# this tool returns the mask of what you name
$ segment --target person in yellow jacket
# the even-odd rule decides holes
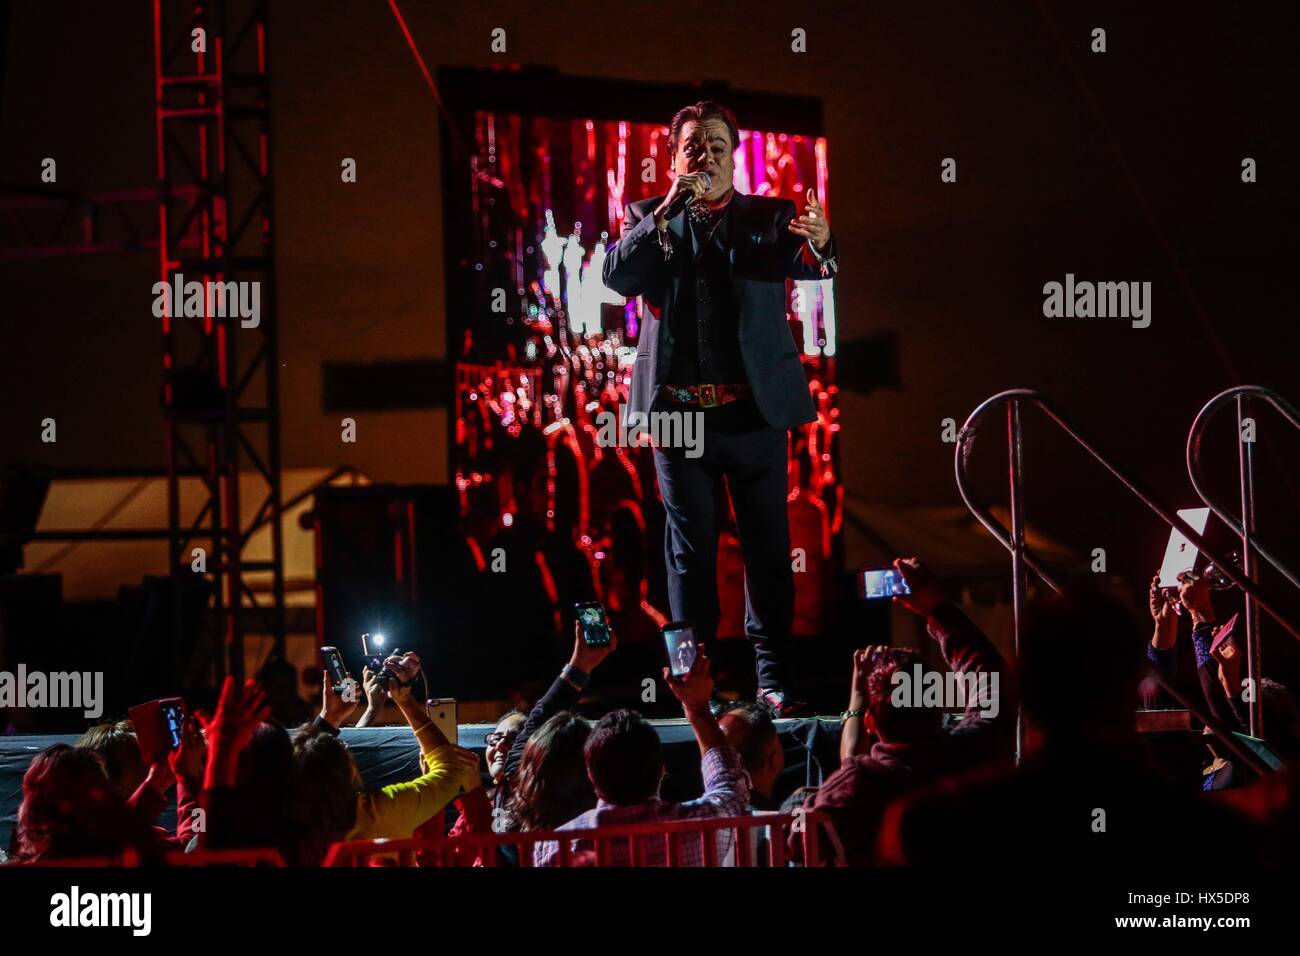
[[[368,670],[363,674],[372,711],[389,695],[414,731],[420,749],[423,772],[417,778],[364,793],[360,774],[346,745],[335,736],[337,727],[357,706],[343,701],[333,690],[331,679],[325,679],[325,704],[320,718],[298,732],[293,742],[298,774],[295,803],[299,850],[297,863],[318,865],[331,844],[340,840],[399,839],[413,836],[416,829],[437,814],[462,791],[481,786],[478,755],[449,742],[414,697],[409,684],[420,671],[419,658],[413,653],[387,659],[383,664],[399,678],[385,690]]]

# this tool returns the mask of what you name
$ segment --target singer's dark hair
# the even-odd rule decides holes
[[[674,116],[671,122],[668,143],[668,153],[671,158],[676,152],[682,129],[686,123],[692,121],[699,123],[709,118],[721,119],[727,127],[730,136],[733,152],[739,145],[739,133],[735,116],[727,107],[712,100],[699,102],[682,108]]]

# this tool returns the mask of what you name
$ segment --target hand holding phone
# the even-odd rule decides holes
[[[1180,581],[1181,575],[1194,570],[1199,554],[1199,549],[1178,528],[1172,528],[1161,567],[1159,585],[1163,588],[1176,588]],[[1198,536],[1204,534],[1209,518],[1210,508],[1194,508],[1177,510],[1177,516],[1185,521]]]
[[[1233,666],[1239,666],[1240,662],[1239,647],[1236,639],[1235,628],[1239,615],[1235,613],[1229,620],[1215,631],[1210,648],[1210,655],[1221,664]]]
[[[928,618],[934,614],[937,608],[946,601],[946,597],[934,574],[916,557],[894,559],[893,566],[902,576],[909,594],[896,596],[895,601],[918,615]]]
[[[206,744],[197,717],[189,716],[185,720],[179,747],[171,752],[168,757],[171,770],[176,778],[192,782],[197,786],[201,786],[206,760]]]
[[[910,589],[901,572],[892,567],[880,567],[859,571],[859,598],[866,600],[886,599],[899,595],[911,594]]]
[[[697,647],[692,625],[685,622],[674,622],[661,625],[671,675],[680,679],[690,672],[697,658]]]
[[[322,695],[322,706],[320,717],[334,727],[341,727],[344,721],[348,719],[359,705],[359,696],[356,690],[356,682],[351,677],[347,677],[337,690],[331,679],[328,670],[324,676]]]
[[[183,699],[177,697],[155,700],[130,708],[128,713],[136,732],[137,742],[146,765],[150,766],[181,746],[186,716]]]
[[[708,713],[714,687],[710,661],[704,651],[692,645],[692,666],[683,674],[675,674],[671,668],[665,669],[664,677],[671,691],[681,704],[687,713],[702,711]]]
[[[335,646],[325,646],[320,648],[326,670],[327,680],[332,683],[334,691],[340,694],[344,693],[344,685],[350,676],[340,653]]]
[[[612,638],[612,633],[608,624],[603,606],[600,602],[575,603],[575,614],[581,637],[589,647],[604,647],[610,645]]]
[[[617,646],[617,637],[605,618],[602,606],[597,602],[575,605],[575,639],[569,665],[590,675]]]
[[[456,698],[433,698],[425,701],[426,712],[432,721],[448,742],[454,745],[458,745],[458,712]],[[477,759],[475,765],[477,769]]]

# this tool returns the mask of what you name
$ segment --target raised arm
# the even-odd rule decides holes
[[[663,668],[663,676],[666,684],[682,705],[684,714],[696,737],[702,756],[719,747],[729,747],[724,734],[712,713],[709,704],[714,686],[710,662],[703,649],[699,649],[690,671],[682,678],[675,677],[668,668]]]
[[[1206,705],[1215,720],[1233,730],[1244,731],[1248,723],[1243,709],[1238,707],[1237,695],[1240,691],[1239,673],[1232,673],[1236,667],[1225,670],[1210,652],[1217,629],[1208,583],[1204,577],[1185,576],[1179,583],[1179,599],[1189,613],[1192,623],[1191,639],[1195,655],[1198,675]]]
[[[1159,585],[1159,572],[1152,577],[1149,587],[1149,608],[1153,621],[1153,635],[1147,647],[1147,659],[1158,668],[1163,676],[1172,677],[1174,666],[1174,651],[1177,639],[1178,621],[1173,605],[1165,596]]]
[[[184,845],[194,836],[195,810],[199,805],[206,757],[206,748],[198,720],[191,715],[185,722],[180,747],[169,755],[170,766],[177,781],[177,821],[176,838]]]
[[[474,753],[446,743],[425,750],[423,740],[421,746],[425,771],[414,780],[385,786],[379,790],[366,794],[359,800],[356,830],[369,838],[399,838],[411,836],[416,829],[442,810],[463,790],[469,791],[480,785],[478,756]]]
[[[659,231],[653,216],[639,214],[632,203],[625,207],[620,239],[607,251],[602,270],[602,280],[607,287],[619,294],[629,298],[646,294],[653,300],[658,298],[658,287],[667,277],[668,265],[659,237]]]
[[[507,782],[519,768],[528,738],[552,716],[563,710],[571,709],[576,703],[595,669],[617,646],[617,635],[611,631],[611,644],[601,647],[589,647],[582,637],[580,624],[575,621],[575,639],[571,658],[545,694],[536,703],[530,712],[506,759],[502,779]]]
[[[705,791],[700,798],[681,804],[685,816],[730,816],[744,814],[750,798],[749,778],[738,753],[728,743],[709,705],[714,686],[709,659],[701,648],[689,673],[683,678],[675,678],[667,667],[663,670],[664,680],[682,705],[684,714],[696,736],[701,755],[701,772]]]
[[[389,657],[384,662],[384,667],[393,673],[397,679],[389,683],[388,694],[396,705],[415,735],[422,754],[427,754],[439,747],[450,745],[455,746],[457,742],[448,740],[412,692],[410,687],[422,668],[417,654],[409,652],[399,657]]]
[[[215,848],[234,846],[247,826],[242,807],[235,794],[239,757],[262,722],[270,716],[270,708],[264,704],[264,694],[252,679],[246,680],[242,688],[226,676],[215,714],[210,718],[201,712],[196,715],[202,727],[207,747],[206,761],[200,805],[206,814],[206,828],[199,833],[201,846]]]
[[[884,648],[880,646],[871,646],[855,651],[853,655],[853,670],[848,707],[842,716],[842,725],[839,752],[841,763],[867,751],[868,738],[864,722],[867,706],[866,681],[873,658]]]
[[[412,692],[410,685],[419,673],[421,665],[417,655],[408,652],[400,657],[388,657],[383,666],[397,677],[389,684],[388,693],[411,727],[419,745],[424,771],[416,780],[386,786],[375,792],[366,794],[358,804],[358,829],[373,837],[406,837],[450,803],[462,789],[468,791],[480,785],[478,755],[447,740]]]
[[[1146,657],[1160,677],[1168,682],[1174,680],[1176,667],[1176,649],[1178,621],[1173,605],[1166,597],[1159,585],[1158,571],[1150,581],[1148,594],[1150,614],[1153,620],[1153,632],[1150,640],[1145,647]],[[1160,705],[1162,695],[1158,683],[1149,677],[1143,680],[1140,686],[1140,694],[1143,707],[1151,709]]]
[[[897,596],[892,599],[925,618],[928,634],[937,641],[946,664],[952,672],[961,674],[990,675],[984,686],[991,689],[993,700],[982,701],[979,694],[968,694],[967,706],[960,726],[964,730],[995,722],[1004,725],[1014,712],[1014,707],[1008,705],[1010,687],[1003,686],[1002,678],[1008,677],[1004,659],[989,639],[957,606],[946,599],[934,578],[916,558],[896,559],[893,563],[909,586],[911,595]]]

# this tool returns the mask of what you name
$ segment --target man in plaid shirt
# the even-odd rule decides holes
[[[708,658],[701,649],[688,676],[677,680],[665,669],[664,678],[679,701],[699,743],[704,791],[702,797],[681,803],[667,803],[657,796],[664,773],[662,748],[656,731],[634,711],[622,710],[606,715],[592,732],[585,747],[588,772],[599,800],[596,807],[561,826],[559,830],[582,830],[633,823],[716,818],[746,815],[750,792],[749,779],[738,753],[728,743],[709,707],[713,684]],[[669,860],[664,837],[637,838],[639,862],[647,866],[665,866]],[[678,838],[678,866],[702,866],[706,863],[702,839],[689,833]],[[628,840],[613,840],[605,845],[601,865],[626,866],[634,863]],[[553,840],[536,844],[533,863],[538,866],[556,865],[560,846]],[[725,858],[735,838],[730,831],[720,831],[716,837],[717,862]],[[591,853],[595,848],[591,839],[576,839],[569,842],[574,855]]]

